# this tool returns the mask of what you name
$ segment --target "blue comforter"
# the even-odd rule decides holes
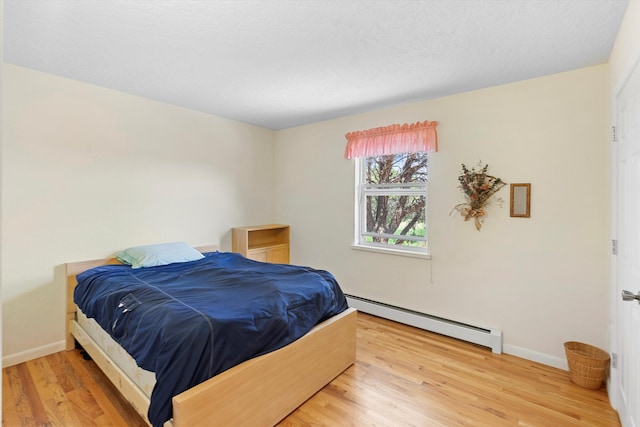
[[[126,265],[111,265],[94,268],[79,275],[74,297],[75,302],[88,317],[94,318],[136,361],[139,366],[156,374],[156,385],[152,393],[148,417],[154,426],[160,426],[172,417],[172,397],[244,361],[280,348],[301,337],[318,323],[347,309],[346,299],[331,273],[306,267],[278,264],[268,264],[249,260],[237,254],[212,252],[202,260],[134,270]]]

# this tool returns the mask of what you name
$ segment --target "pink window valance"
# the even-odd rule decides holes
[[[437,151],[437,135],[436,128],[439,122],[435,121],[426,121],[413,124],[395,124],[363,131],[355,131],[346,134],[347,144],[345,151],[345,158],[349,159],[359,157],[364,157],[411,152],[433,152]]]

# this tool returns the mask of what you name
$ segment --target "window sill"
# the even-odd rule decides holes
[[[410,251],[394,249],[379,248],[375,247],[354,244],[350,246],[352,249],[357,250],[378,253],[388,255],[400,256],[416,258],[425,259],[431,259],[431,253],[421,253]]]

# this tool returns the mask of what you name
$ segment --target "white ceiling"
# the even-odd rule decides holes
[[[606,63],[627,5],[627,0],[318,0],[190,0],[4,0],[4,60],[10,63],[272,129],[281,129],[399,104],[418,101],[594,65]]]

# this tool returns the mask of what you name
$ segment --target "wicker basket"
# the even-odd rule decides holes
[[[608,370],[610,359],[608,353],[596,347],[583,343],[570,341],[564,344],[566,356],[568,362],[571,381],[585,388],[592,389],[596,389],[600,388]]]

